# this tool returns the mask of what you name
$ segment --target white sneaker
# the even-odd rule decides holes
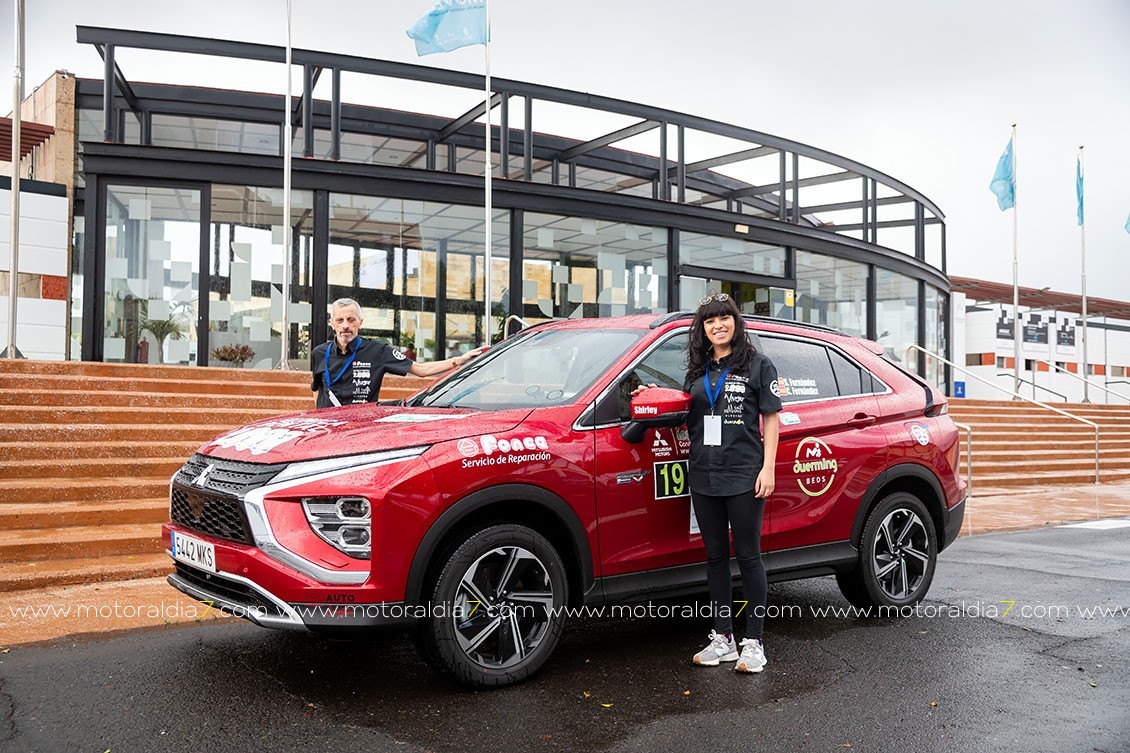
[[[711,643],[693,657],[693,662],[698,665],[705,666],[718,666],[721,661],[734,661],[738,659],[737,647],[732,636],[721,635],[712,630],[710,634]]]
[[[742,648],[741,654],[734,668],[736,671],[746,673],[758,673],[762,671],[767,662],[761,642],[756,639],[747,638],[742,640],[740,644]]]

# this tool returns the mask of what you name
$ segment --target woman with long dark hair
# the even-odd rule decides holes
[[[695,313],[688,340],[687,373],[683,389],[693,397],[687,423],[690,440],[689,480],[692,502],[707,554],[707,578],[714,624],[709,644],[692,658],[696,665],[712,666],[735,660],[737,672],[761,672],[766,663],[762,642],[767,580],[759,549],[765,500],[773,491],[781,402],[774,388],[778,373],[770,360],[750,343],[737,303],[727,294],[714,294],[702,299]],[[731,531],[745,599],[746,637],[737,645],[733,636],[732,578],[729,564]]]

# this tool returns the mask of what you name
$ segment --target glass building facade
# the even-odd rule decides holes
[[[229,366],[231,352],[242,348],[250,368],[274,368],[285,353],[290,364],[304,366],[312,347],[328,338],[328,304],[339,297],[354,297],[365,307],[365,335],[384,338],[428,361],[467,351],[519,321],[659,313],[693,308],[707,292],[730,292],[749,313],[821,324],[880,341],[890,356],[944,386],[946,369],[909,347],[914,344],[945,355],[948,339],[944,216],[925,196],[887,175],[814,147],[748,129],[620,100],[496,79],[490,141],[485,145],[481,77],[439,69],[296,50],[304,83],[288,127],[278,95],[134,82],[114,63],[114,49],[135,46],[194,55],[190,38],[80,26],[78,39],[106,51],[107,77],[76,84],[76,217],[72,296],[72,359]],[[474,105],[459,117],[415,112],[406,101],[368,108],[349,104],[342,77],[397,78],[458,91]],[[278,48],[197,39],[200,53],[273,61]],[[560,133],[557,110],[586,111],[613,125],[597,136]],[[295,153],[290,216],[284,218],[282,152],[288,132]],[[483,186],[488,153],[495,177],[488,239]],[[314,99],[313,90],[323,75],[330,84],[331,99]]]

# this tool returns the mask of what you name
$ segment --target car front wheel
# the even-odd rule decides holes
[[[499,687],[526,680],[543,666],[555,648],[563,629],[567,584],[564,563],[553,545],[536,531],[516,524],[497,524],[475,532],[450,552],[435,583],[431,607],[433,615],[419,622],[415,643],[423,658],[435,668],[465,684],[477,687]]]
[[[845,599],[859,607],[899,607],[917,604],[925,597],[933,578],[938,550],[937,537],[933,521],[923,503],[911,493],[897,492],[883,498],[869,514],[860,541],[859,563],[852,571],[837,573],[837,580]]]

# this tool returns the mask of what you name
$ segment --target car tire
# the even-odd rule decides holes
[[[918,498],[908,492],[895,492],[883,498],[869,513],[861,535],[858,564],[850,571],[837,573],[837,581],[844,596],[853,605],[862,608],[911,606],[920,602],[925,596],[931,584],[936,565],[938,546],[934,523],[925,506]]]
[[[563,559],[551,543],[538,532],[518,524],[498,524],[479,530],[449,550],[432,590],[431,614],[419,621],[415,633],[416,648],[430,666],[466,685],[481,688],[500,687],[527,680],[543,666],[555,648],[563,631],[568,584]]]

